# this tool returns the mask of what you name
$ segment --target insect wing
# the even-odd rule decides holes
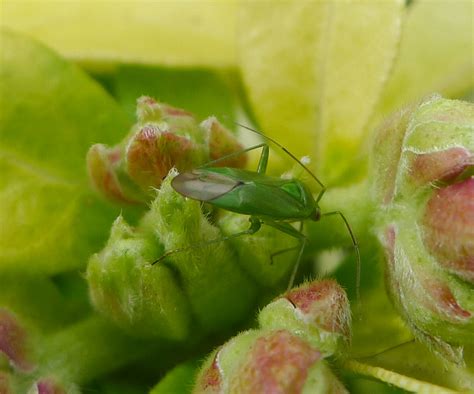
[[[229,192],[242,183],[224,175],[206,171],[194,170],[195,171],[181,173],[172,180],[171,184],[174,189],[175,190],[182,195],[200,201],[210,201],[223,195]]]

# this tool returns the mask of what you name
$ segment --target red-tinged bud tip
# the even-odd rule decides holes
[[[426,279],[423,283],[423,287],[429,296],[431,302],[425,302],[425,305],[432,310],[441,314],[451,321],[456,320],[465,320],[470,318],[472,314],[461,307],[450,289],[445,283],[434,279]]]
[[[115,167],[120,161],[122,154],[119,148],[110,149],[101,144],[95,144],[88,151],[86,160],[90,179],[95,189],[100,193],[109,199],[121,203],[136,203],[138,202],[127,197],[123,191],[116,174]]]
[[[66,394],[66,391],[51,378],[44,378],[36,382],[36,388],[37,394]]]
[[[3,394],[13,394],[13,392],[11,388],[11,378],[10,374],[0,371],[0,393]]]
[[[17,320],[15,316],[8,311],[0,308],[0,351],[6,355],[13,367],[22,372],[30,372],[34,369],[34,365],[32,361],[28,359],[27,333]]]
[[[226,128],[214,117],[210,117],[201,123],[201,126],[208,134],[209,155],[211,160],[215,160],[219,158],[242,150],[243,148],[234,135]],[[247,154],[240,154],[235,156],[234,156],[216,163],[216,166],[227,167],[234,167],[241,168],[245,167],[247,160]]]
[[[425,241],[433,254],[438,258],[439,263],[451,272],[474,284],[474,178],[470,178],[463,181],[435,191],[428,203],[424,216],[425,236]]]
[[[456,147],[437,152],[421,154],[417,154],[413,160],[410,173],[411,175],[418,185],[422,185],[431,182],[439,180],[448,181],[459,175],[469,166],[474,164],[474,157],[466,148]]]
[[[280,330],[259,338],[253,346],[240,370],[231,382],[230,387],[230,392],[261,393],[300,393],[307,379],[309,369],[321,358],[321,354],[315,350],[306,342],[285,330]]]
[[[177,167],[181,171],[191,168],[194,156],[192,152],[196,149],[195,145],[188,139],[170,132],[162,132],[158,129],[152,126],[144,126],[133,138],[127,149],[127,167],[130,176],[142,189],[150,191],[152,187],[158,188],[161,185],[162,181],[173,167]]]
[[[213,393],[217,393],[221,392],[222,384],[222,377],[221,372],[219,368],[217,360],[219,352],[217,352],[210,367],[204,371],[201,377],[198,381],[199,386],[197,388],[197,392],[209,393],[209,394]]]
[[[165,104],[159,102],[153,98],[148,96],[143,96],[137,99],[137,118],[139,122],[159,121],[167,117],[184,117],[193,118],[192,114],[182,109],[173,107],[169,105]]]
[[[342,288],[333,280],[313,281],[309,286],[305,285],[299,288],[290,291],[285,296],[295,307],[299,309],[319,327],[330,332],[339,333],[348,338],[350,337],[350,315],[349,306],[346,294]]]

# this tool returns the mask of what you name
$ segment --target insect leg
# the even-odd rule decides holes
[[[356,280],[356,299],[359,300],[360,298],[360,288],[361,266],[361,260],[359,246],[356,238],[344,214],[340,211],[335,211],[331,212],[325,213],[320,216],[325,216],[338,215],[342,218],[349,232],[352,242],[354,248],[356,252],[357,257]]]
[[[282,145],[275,140],[268,136],[248,126],[241,124],[237,122],[233,122],[237,125],[250,131],[260,135],[264,138],[270,141],[276,145],[301,166],[306,172],[310,174],[313,179],[318,183],[323,190],[326,188],[322,182],[316,177],[310,169],[301,162],[298,158]],[[320,192],[321,196],[321,198],[323,193],[325,192]]]
[[[214,164],[228,159],[234,157],[238,156],[250,151],[263,147],[267,146],[268,145],[264,143],[260,143],[260,144],[247,148],[243,149],[239,151],[228,154],[223,156],[219,158],[208,162],[196,168],[204,168]]]
[[[266,172],[268,162],[269,152],[269,148],[267,144],[263,144],[262,148],[262,152],[259,161],[257,171],[260,174],[265,174]]]
[[[274,257],[275,257],[282,254],[286,253],[290,251],[298,249],[301,246],[296,246],[294,247],[286,248],[278,251],[271,254],[271,264],[273,264]]]
[[[324,185],[323,187],[319,193],[316,199],[316,203],[317,205],[325,193],[326,192],[326,188]]]
[[[264,223],[298,239],[300,243],[299,249],[300,248],[298,256],[295,264],[292,271],[288,285],[287,290],[288,291],[292,288],[300,263],[306,243],[308,240],[302,232],[303,226],[303,221],[300,222],[300,228],[301,229],[297,230],[288,223],[280,222],[265,221]],[[279,253],[284,251],[280,251]]]
[[[286,248],[278,251],[271,254],[271,264],[273,264],[273,259],[274,257],[287,252],[300,248],[300,246],[296,246],[294,247]],[[299,233],[302,234],[303,225],[303,221],[300,221]],[[277,228],[281,231],[284,231],[279,228]],[[291,231],[294,230],[293,227]],[[293,235],[293,232],[292,234],[289,235]],[[285,222],[288,223],[290,222]]]
[[[200,242],[194,245],[182,248],[172,250],[165,253],[151,264],[152,265],[160,262],[171,255],[176,253],[183,252],[204,247],[211,244],[223,242],[244,235],[250,235],[256,233],[260,229],[261,225],[261,221],[251,216],[250,221],[250,226],[247,230],[212,240]]]

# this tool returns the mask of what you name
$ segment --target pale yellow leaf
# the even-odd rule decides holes
[[[418,0],[409,8],[400,45],[400,52],[391,77],[388,82],[376,111],[377,119],[404,105],[405,103],[420,99],[425,95],[435,92],[448,96],[452,96],[463,92],[474,85],[474,2],[470,0],[442,1]]]
[[[369,1],[333,1],[307,2],[297,1],[244,3],[239,20],[239,59],[245,84],[250,101],[263,130],[276,138],[299,156],[308,154],[314,158],[313,165],[326,180],[334,180],[356,154],[367,123],[391,68],[397,49],[405,3],[401,0]]]
[[[2,11],[1,24],[30,35],[40,40],[67,57],[93,66],[120,63],[226,67],[235,65],[235,34],[237,5],[235,1],[181,1],[118,1],[64,0],[60,1],[40,0],[33,1],[15,0],[4,0],[1,5]]]

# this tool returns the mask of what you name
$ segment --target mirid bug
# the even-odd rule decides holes
[[[269,146],[265,142],[225,156],[207,163],[197,169],[179,174],[172,180],[171,184],[175,191],[184,196],[196,200],[208,203],[222,209],[250,216],[249,220],[250,224],[247,230],[203,243],[207,244],[225,241],[239,236],[255,234],[263,224],[273,227],[299,240],[299,246],[279,251],[273,254],[271,258],[278,254],[299,248],[299,253],[289,280],[288,289],[292,287],[302,256],[307,239],[303,232],[303,224],[305,220],[319,221],[323,216],[339,215],[345,223],[357,254],[357,299],[360,277],[360,255],[357,241],[347,220],[341,211],[322,213],[318,204],[326,191],[326,187],[309,169],[281,144],[257,131],[241,124],[243,128],[256,133],[275,144],[300,165],[322,188],[315,199],[309,188],[301,181],[297,179],[284,179],[266,175],[269,153]],[[209,167],[217,162],[260,148],[262,151],[256,172],[228,167]],[[170,251],[161,256],[154,264],[174,253],[188,250],[201,246],[201,244]],[[300,223],[298,230],[291,223]]]

